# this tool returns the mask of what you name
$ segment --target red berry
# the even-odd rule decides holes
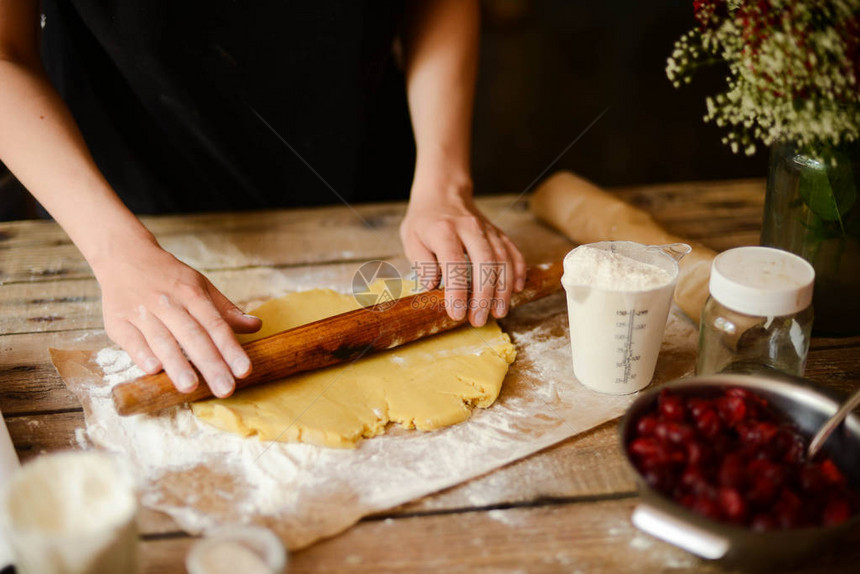
[[[652,415],[647,415],[640,418],[636,426],[636,430],[639,436],[651,436],[654,432],[654,428],[658,422],[657,416]]]
[[[822,515],[822,522],[824,526],[836,526],[848,520],[852,514],[851,510],[851,506],[846,499],[837,498],[830,501],[826,506]]]
[[[843,474],[839,470],[830,458],[827,458],[819,463],[819,469],[823,477],[831,486],[844,487],[846,482]]]
[[[778,427],[772,423],[756,421],[740,422],[736,427],[741,441],[749,445],[758,446],[769,444],[778,432]]]
[[[630,453],[636,457],[639,463],[639,467],[643,469],[653,469],[675,464],[681,464],[685,462],[686,456],[684,452],[671,448],[667,445],[660,443],[656,438],[650,437],[641,437],[634,440],[630,445],[629,449]]]
[[[749,502],[761,507],[766,507],[772,503],[778,491],[778,487],[771,481],[759,476],[752,478],[752,486],[747,490],[746,495]]]
[[[729,453],[723,459],[722,463],[719,468],[718,475],[718,480],[720,485],[735,488],[741,488],[745,481],[746,474],[743,462],[739,454],[733,453]]]
[[[751,462],[748,469],[751,484],[746,493],[747,498],[750,503],[763,507],[770,505],[774,500],[783,485],[785,475],[783,467],[772,461],[764,459],[759,459]]]
[[[680,396],[669,394],[665,389],[660,395],[658,399],[658,405],[660,413],[667,421],[682,422],[686,416],[684,403]]]
[[[788,529],[796,527],[801,524],[801,516],[802,502],[798,496],[791,490],[783,487],[778,500],[774,506],[774,512],[777,523],[781,529]]]
[[[685,487],[689,492],[697,496],[712,493],[713,489],[711,485],[707,481],[704,475],[698,467],[692,466],[688,466],[682,474],[680,479],[681,485]]]
[[[641,437],[634,440],[629,447],[629,451],[642,459],[649,459],[662,458],[664,452],[661,446],[654,438],[648,437]]]
[[[827,486],[827,482],[820,469],[819,465],[812,464],[808,464],[800,469],[799,478],[801,487],[805,493],[817,493],[823,490]]]
[[[711,400],[694,397],[687,400],[687,408],[694,419],[698,420],[702,412],[714,409]]]
[[[752,392],[747,389],[742,388],[738,387],[734,387],[726,390],[724,395],[731,397],[735,397],[740,398],[745,400],[751,398],[755,396]]]
[[[655,489],[667,493],[672,491],[678,482],[674,474],[666,467],[647,469],[643,474],[643,477],[650,486]]]
[[[728,519],[737,522],[742,522],[746,516],[747,512],[747,507],[746,503],[739,492],[735,488],[721,487],[718,492],[719,501],[723,512]]]
[[[806,445],[801,441],[796,441],[783,456],[783,460],[788,463],[794,465],[802,464],[806,458]]]
[[[662,441],[667,441],[668,429],[669,422],[664,420],[659,420],[655,425],[653,435],[657,438]]]
[[[694,434],[692,427],[683,423],[670,422],[665,424],[665,439],[674,444],[686,445],[693,440]]]
[[[727,390],[726,395],[743,399],[747,404],[747,406],[754,406],[767,407],[767,400],[747,389],[736,387]]]
[[[719,520],[723,517],[719,506],[716,502],[709,498],[704,496],[697,496],[695,499],[691,507],[690,507],[692,511],[711,519]]]
[[[698,430],[705,438],[712,439],[722,432],[723,428],[722,422],[716,411],[713,409],[709,408],[702,411],[696,419],[696,427]]]
[[[790,488],[783,488],[780,494],[779,505],[784,505],[791,508],[799,510],[802,506],[802,502],[798,495]]]
[[[777,488],[782,486],[785,476],[785,468],[780,464],[771,460],[765,459],[757,459],[750,462],[748,469],[750,475],[760,477],[773,483]]]
[[[678,465],[682,465],[686,463],[687,459],[686,453],[684,449],[674,448],[669,448],[667,451],[666,459],[668,463]]]
[[[801,464],[805,459],[806,447],[803,438],[793,430],[786,427],[779,430],[774,438],[773,447],[778,456],[785,462],[789,464]]]
[[[745,420],[747,413],[747,409],[745,401],[741,398],[733,396],[724,396],[717,399],[717,405],[720,416],[727,425],[733,427],[739,422]]]
[[[710,449],[703,444],[697,441],[691,441],[686,444],[687,462],[692,465],[702,465],[708,463],[711,458],[711,454]]]

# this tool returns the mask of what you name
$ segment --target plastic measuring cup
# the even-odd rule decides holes
[[[562,281],[567,296],[574,375],[583,385],[598,392],[617,395],[633,393],[647,386],[652,379],[679,271],[678,261],[692,249],[684,243],[657,246],[649,246],[627,241],[607,241],[578,246],[565,257]],[[666,272],[660,279],[654,278],[648,288],[628,288],[631,282],[623,273],[632,266],[654,273],[652,265]],[[574,254],[581,249],[597,249],[611,253],[614,257],[601,260],[600,269],[583,269]],[[607,266],[619,275],[615,281],[606,281]],[[603,273],[602,278],[597,279],[592,271]]]

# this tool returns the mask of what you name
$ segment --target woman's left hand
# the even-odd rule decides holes
[[[468,319],[474,327],[485,325],[490,313],[496,318],[506,316],[512,293],[522,291],[525,282],[526,266],[524,258],[514,243],[479,211],[472,199],[471,183],[453,185],[421,181],[416,177],[406,215],[400,227],[400,234],[406,256],[411,260],[423,287],[435,288],[441,278],[445,288],[445,303],[449,316],[456,320],[464,318],[468,311]]]

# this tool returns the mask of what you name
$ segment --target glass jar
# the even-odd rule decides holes
[[[772,147],[760,245],[779,248],[797,254],[811,263],[816,272],[814,303],[816,316],[815,332],[829,335],[860,335],[860,207],[860,189],[860,142],[851,142],[837,147],[822,145],[799,148],[783,142]]]
[[[812,297],[815,273],[811,265],[800,257],[782,250],[764,247],[744,247],[726,251],[716,257],[712,265],[709,285],[710,295],[702,312],[696,369],[697,375],[725,372],[747,372],[765,369],[772,369],[799,376],[803,375],[810,341],[813,320]]]

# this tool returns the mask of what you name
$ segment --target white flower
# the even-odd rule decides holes
[[[705,120],[730,130],[724,141],[736,153],[742,149],[748,155],[755,152],[754,139],[767,145],[779,139],[806,145],[822,142],[835,144],[860,138],[860,88],[856,72],[860,65],[860,48],[851,36],[860,26],[860,0],[760,0],[754,1],[728,0],[728,14],[711,16],[703,28],[690,31],[679,39],[667,64],[666,74],[676,87],[683,83],[689,83],[696,69],[719,58],[730,66],[725,92],[706,99]]]

